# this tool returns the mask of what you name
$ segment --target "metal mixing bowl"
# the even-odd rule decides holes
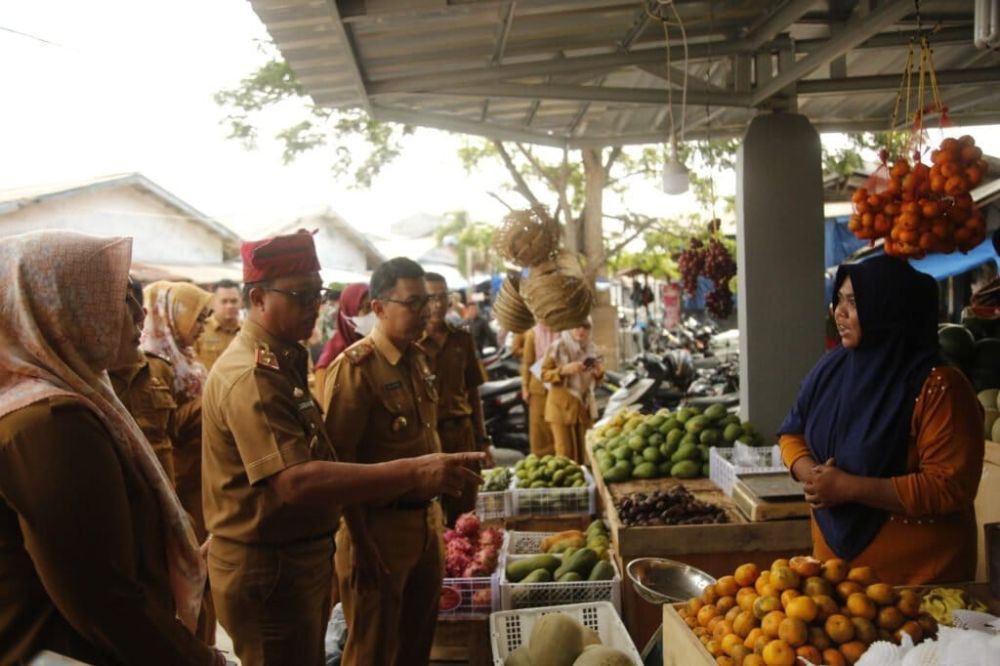
[[[675,603],[700,595],[706,586],[715,583],[716,579],[701,570],[681,562],[662,558],[638,558],[629,562],[626,567],[626,572],[638,594],[647,601],[654,604]]]

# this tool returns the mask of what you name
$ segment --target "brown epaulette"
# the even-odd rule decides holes
[[[255,361],[257,366],[280,372],[280,365],[276,356],[270,349],[268,345],[264,344],[259,344],[255,351]]]
[[[147,357],[151,357],[167,363],[168,365],[172,365],[172,360],[165,355],[152,351],[144,350],[143,354],[144,353]]]
[[[374,351],[374,345],[366,340],[362,340],[348,348],[344,353],[353,365],[358,365],[367,359]]]

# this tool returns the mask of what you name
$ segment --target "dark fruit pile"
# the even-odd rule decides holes
[[[716,238],[712,238],[707,245],[704,256],[704,270],[706,277],[713,281],[714,289],[706,298],[706,306],[714,318],[721,319],[728,318],[732,311],[732,294],[729,288],[729,282],[737,273],[736,264],[728,250],[722,242]]]
[[[685,487],[678,485],[666,492],[657,490],[648,495],[641,493],[635,493],[616,501],[616,507],[622,523],[627,526],[649,526],[724,523],[730,522],[723,508],[696,499]]]

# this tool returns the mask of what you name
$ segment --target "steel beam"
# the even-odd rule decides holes
[[[501,98],[562,100],[591,102],[596,101],[654,105],[666,104],[669,92],[665,89],[554,85],[550,84],[540,85],[506,84],[501,83],[488,86],[474,86],[458,88],[447,88],[434,91],[430,94]],[[736,94],[732,92],[720,93],[688,90],[686,99],[690,105],[708,105],[735,107],[749,107],[749,96]]]
[[[340,48],[344,51],[347,62],[345,66],[350,74],[353,81],[353,87],[359,98],[360,106],[371,114],[371,104],[366,90],[364,76],[353,42],[340,16],[335,2],[327,2],[326,4],[333,26],[333,31],[340,43]],[[294,71],[294,63],[290,64]]]
[[[785,3],[750,27],[743,40],[747,50],[753,52],[786,30],[803,16],[812,6],[816,4],[816,0],[787,0]]]
[[[561,137],[551,134],[529,131],[512,127],[507,127],[439,114],[428,113],[393,107],[384,107],[376,104],[372,106],[371,114],[375,120],[436,128],[451,132],[476,135],[506,141],[514,141],[563,148],[566,143]]]
[[[889,0],[865,16],[855,15],[845,25],[843,31],[827,40],[826,44],[781,72],[775,77],[757,88],[752,95],[752,105],[757,106],[784,89],[789,85],[828,63],[835,58],[876,35],[883,29],[893,24],[913,10],[913,0]]]
[[[495,43],[494,52],[491,61],[492,65],[499,65],[502,61],[507,42],[512,25],[516,6],[516,2],[511,0],[507,5],[503,14],[501,23]]]
[[[399,26],[411,26],[425,22],[445,21],[459,17],[489,15],[502,9],[507,1],[501,0],[449,5],[439,9],[403,9],[370,14],[361,13],[343,17],[345,22],[367,27],[388,28]],[[519,0],[519,13],[523,16],[546,14],[601,8],[630,7],[635,5],[635,0]]]
[[[900,84],[900,75],[884,75],[808,80],[800,81],[797,85],[797,94],[811,96],[853,93],[894,91],[898,89]],[[938,86],[945,87],[980,83],[985,84],[1000,84],[1000,67],[971,69],[945,70],[937,72]]]

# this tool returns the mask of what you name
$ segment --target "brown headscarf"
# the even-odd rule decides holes
[[[106,371],[117,355],[125,313],[128,273],[131,260],[131,238],[99,238],[66,231],[42,231],[0,239],[0,342],[0,417],[50,397],[65,396],[76,400],[95,413],[109,431],[121,458],[147,482],[157,496],[165,525],[166,560],[178,617],[190,628],[195,628],[206,575],[191,525],[145,436],[115,394]]]
[[[185,399],[192,399],[200,396],[208,373],[204,365],[198,360],[193,346],[183,344],[180,338],[189,338],[194,330],[199,317],[207,310],[212,300],[212,294],[188,283],[157,281],[144,288],[144,301],[147,312],[142,334],[141,345],[142,349],[165,357],[171,361],[174,372],[174,390]]]

